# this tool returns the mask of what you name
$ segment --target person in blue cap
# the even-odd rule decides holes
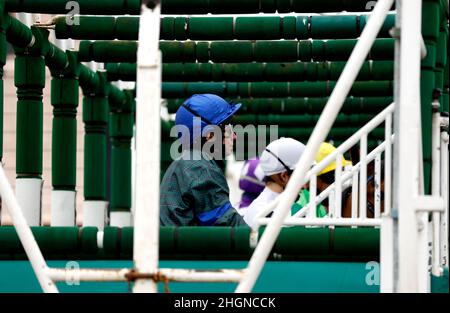
[[[215,94],[196,94],[189,98],[178,108],[175,120],[178,136],[182,149],[181,156],[172,162],[165,173],[161,185],[160,208],[160,226],[246,226],[245,222],[232,206],[229,199],[229,189],[223,171],[220,166],[224,157],[232,152],[235,135],[229,122],[232,117],[240,108],[242,104],[231,104]]]

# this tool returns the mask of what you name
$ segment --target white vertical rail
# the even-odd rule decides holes
[[[352,177],[352,193],[351,216],[352,218],[356,218],[358,215],[358,189],[359,191],[358,184],[358,171],[354,171]]]
[[[360,182],[359,205],[359,211],[361,220],[367,218],[367,158],[366,160],[367,154],[367,133],[361,137],[360,146],[360,179],[359,184]]]
[[[390,113],[386,116],[385,127],[385,166],[384,193],[385,191],[384,206],[384,212],[381,217],[380,240],[380,292],[385,293],[392,293],[394,290],[394,222],[391,213],[391,189],[392,152],[392,113]]]
[[[448,158],[449,151],[449,136],[447,132],[443,131],[441,134],[441,175],[442,173],[441,181],[441,193],[444,199],[445,206],[445,210],[442,217],[441,222],[441,267],[448,267],[448,260],[449,256],[448,251],[448,225],[449,197],[448,199],[449,192],[449,188],[448,184],[449,176],[449,156]]]
[[[374,182],[375,189],[374,194],[374,215],[375,219],[380,217],[381,207],[381,153],[376,156],[375,161]]]
[[[393,0],[381,0],[377,2],[369,20],[352,52],[336,85],[308,141],[306,149],[299,161],[285,190],[281,196],[280,203],[253,254],[243,278],[237,288],[235,292],[250,292],[256,281],[279,233],[284,219],[303,184],[307,173],[313,161],[321,143],[324,141],[355,80],[364,61],[367,56],[376,37],[384,22],[384,20],[393,3]]]
[[[136,116],[136,210],[134,224],[134,235],[133,258],[136,271],[140,273],[153,274],[158,270],[159,214],[159,201],[160,155],[160,117],[161,95],[161,55],[159,49],[160,5],[156,6],[153,11],[142,5],[139,30],[139,43],[137,57],[137,93]],[[136,292],[157,292],[157,284],[151,279],[137,279],[132,290]]]
[[[8,181],[4,171],[3,166],[0,166],[0,193],[2,200],[5,204],[10,215],[19,238],[22,244],[40,285],[44,292],[49,292],[54,293],[58,292],[56,286],[46,273],[47,265],[23,214],[20,206]]]
[[[419,237],[418,222],[413,199],[418,196],[419,188],[418,184],[419,158],[419,135],[418,128],[419,124],[417,120],[420,107],[420,66],[421,14],[422,0],[400,1],[401,5],[397,13],[401,15],[400,28],[400,61],[399,74],[400,78],[399,99],[394,100],[398,106],[398,117],[395,131],[396,135],[397,153],[395,163],[398,173],[394,194],[398,197],[395,204],[398,208],[398,280],[395,291],[402,292],[419,292],[419,279],[418,270],[419,248],[418,243]]]
[[[334,198],[335,202],[335,213],[334,217],[339,218],[343,215],[341,214],[342,208],[342,171],[343,161],[342,163],[343,155],[339,152],[336,157],[335,180],[335,194]]]
[[[440,159],[441,155],[440,150],[441,139],[440,122],[440,113],[438,110],[439,104],[437,101],[433,107],[432,124],[432,177],[431,192],[433,196],[440,197],[440,184],[441,176],[440,169],[441,171]],[[432,274],[436,276],[441,276],[443,272],[440,264],[441,258],[440,253],[441,245],[440,234],[441,230],[440,228],[441,224],[440,219],[441,219],[440,212],[433,212],[432,215]]]
[[[310,204],[307,214],[309,218],[313,218],[317,217],[316,201],[317,191],[317,176],[314,174],[312,174],[309,185],[310,187],[310,196],[309,200]]]

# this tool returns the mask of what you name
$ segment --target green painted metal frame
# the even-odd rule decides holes
[[[140,14],[140,10],[141,0],[97,0],[93,1],[89,0],[77,0],[81,14],[109,15],[126,14]],[[66,8],[68,0],[19,0],[21,1],[13,0],[4,0],[6,11],[13,12],[39,13],[52,14],[65,14],[70,12],[73,8]]]
[[[227,101],[231,101],[235,103],[242,103],[242,107],[239,111],[237,117],[241,114],[299,114],[303,112],[311,114],[317,114],[321,113],[328,100],[328,97],[320,98],[291,97],[293,98],[226,98]],[[362,112],[371,114],[380,112],[393,102],[393,97],[347,97],[344,103],[341,112],[346,113]],[[174,98],[165,100],[169,113],[175,113],[179,107],[185,100],[184,98]]]
[[[123,102],[110,102],[109,127],[109,132],[111,140],[111,165],[110,170],[111,174],[110,199],[110,212],[116,211],[130,212],[132,203],[132,161],[131,140],[133,136],[134,116],[135,108],[134,91],[130,90],[124,92],[125,98]],[[110,93],[117,92],[123,92],[111,85]]]
[[[302,62],[280,63],[164,63],[162,67],[163,81],[170,82],[187,81],[227,81],[246,82],[250,81],[254,82],[263,81],[314,81],[337,80],[342,72],[346,62],[335,61],[337,62]],[[371,80],[393,80],[393,61],[367,61],[364,64],[356,80],[360,81]],[[113,81],[119,80],[126,81],[136,81],[136,63],[108,63],[104,65],[108,73],[108,80]]]
[[[368,20],[368,15],[316,16],[302,15],[298,16],[289,16],[229,17],[167,17],[161,18],[161,24],[160,39],[167,40],[230,40],[234,39],[247,40],[299,39],[336,39],[355,38],[359,37]],[[139,17],[126,16],[112,17],[79,16],[78,24],[67,24],[68,16],[60,16],[53,19],[56,37],[60,39],[101,40],[111,40],[115,39],[126,40],[138,40]],[[389,31],[395,24],[395,15],[390,13],[377,37],[382,38],[390,38]]]
[[[337,260],[344,261],[379,260],[379,230],[374,228],[316,228],[292,227],[283,229],[271,253],[271,259],[286,260]],[[247,260],[251,255],[253,249],[250,245],[250,229],[246,227],[160,227],[160,252],[162,259],[230,260],[237,259]],[[91,227],[32,227],[33,233],[45,257],[51,259],[130,259],[132,255],[133,243],[133,227],[120,228],[107,226],[104,230],[103,249],[97,248],[97,228]],[[0,231],[0,257],[4,259],[21,259],[25,258],[23,250],[14,228],[9,226],[1,226]],[[261,228],[260,235],[265,230]]]
[[[196,82],[166,82],[162,83],[162,94],[163,98],[186,98],[194,94],[203,93],[213,93],[223,97],[272,97],[276,98],[295,97],[325,97],[330,95],[336,83],[335,81],[321,81],[319,82],[246,82],[242,83],[238,82],[214,82],[210,83]],[[349,93],[349,96],[362,97],[379,96],[390,97],[393,93],[393,81],[360,81],[354,83]]]
[[[163,62],[169,63],[180,62],[206,62],[211,61],[217,63],[244,62],[294,62],[299,60],[304,62],[317,61],[346,61],[357,41],[356,39],[339,39],[326,41],[322,40],[249,41],[216,41],[212,42],[180,41],[160,41],[160,47],[163,57]],[[93,61],[109,63],[114,62],[136,62],[137,41],[105,41],[81,41],[79,47],[80,61]],[[394,44],[395,39],[377,39],[371,49],[368,58],[374,60],[393,60]]]

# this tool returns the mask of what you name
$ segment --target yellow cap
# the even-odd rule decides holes
[[[315,158],[316,163],[319,163],[336,149],[334,146],[329,143],[323,142],[320,146],[319,150]],[[321,175],[329,172],[335,170],[336,166],[336,162],[334,161],[331,163],[320,172],[319,175]],[[343,156],[342,158],[342,162],[343,166],[350,165],[352,164],[351,161],[347,161]]]

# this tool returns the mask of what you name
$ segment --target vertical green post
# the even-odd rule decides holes
[[[30,226],[36,226],[40,225],[41,213],[42,171],[43,121],[43,89],[45,85],[45,64],[42,38],[36,29],[32,28],[35,44],[30,48],[21,48],[15,47],[15,59],[14,82],[17,89],[17,95],[18,99],[17,103],[16,142],[16,193],[18,200],[22,207],[26,219]]]
[[[106,74],[101,72],[94,73],[87,70],[90,79],[93,83],[88,87],[83,86],[83,120],[85,127],[84,150],[84,199],[83,226],[94,226],[103,229],[105,223],[107,211],[107,131],[109,107],[107,98],[108,92],[108,85],[106,79]]]
[[[52,140],[52,195],[51,226],[75,226],[75,201],[76,195],[75,191],[76,181],[76,163],[77,123],[76,118],[79,99],[79,83],[78,79],[79,71],[79,64],[77,58],[77,53],[73,51],[67,51],[68,66],[62,71],[52,70],[51,93],[51,103],[53,107]]]
[[[440,7],[439,0],[424,0],[422,11],[422,35],[425,42],[427,53],[426,59],[422,60],[421,69],[421,107],[422,129],[423,164],[424,166],[424,189],[426,194],[430,194],[431,176],[431,156],[432,112],[431,104],[433,99],[433,94],[436,84],[435,74],[437,42],[439,37],[440,19]]]
[[[445,79],[445,69],[447,65],[447,55],[448,35],[448,31],[447,20],[446,19],[441,22],[441,25],[437,44],[436,59],[435,78],[436,88],[442,92],[439,100],[440,104],[440,111],[448,112],[448,98],[446,98],[445,93],[448,97],[448,91],[446,92],[444,83]]]
[[[131,214],[132,197],[131,182],[132,173],[131,146],[131,140],[133,136],[134,114],[134,108],[135,104],[133,91],[122,92],[113,85],[110,92],[110,108],[109,129],[111,141],[111,180],[110,225],[113,226],[123,227],[130,226],[132,221]]]

